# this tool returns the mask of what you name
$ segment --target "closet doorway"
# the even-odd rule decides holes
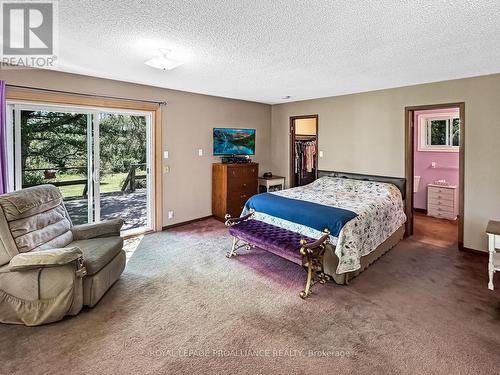
[[[290,163],[291,169],[290,174],[291,178],[290,187],[302,186],[310,183],[317,179],[318,161],[318,114],[314,115],[307,115],[290,117]]]

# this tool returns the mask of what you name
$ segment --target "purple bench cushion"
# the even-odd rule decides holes
[[[253,219],[240,222],[230,227],[229,232],[232,236],[245,241],[258,247],[271,252],[279,256],[298,264],[302,265],[302,256],[300,253],[300,240],[304,239],[308,242],[315,241],[313,239],[291,231]]]

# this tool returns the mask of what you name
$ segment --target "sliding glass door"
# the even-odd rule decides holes
[[[153,185],[151,179],[151,114],[109,110],[105,111],[89,108],[74,108],[35,104],[9,103],[8,119],[12,125],[9,129],[13,147],[9,150],[11,165],[11,186],[17,189],[49,183],[58,187],[62,193],[68,211],[75,225],[120,217],[126,221],[123,230],[127,233],[152,229],[151,190]]]
[[[149,168],[149,140],[150,116],[131,113],[102,112],[96,115],[96,129],[98,142],[94,142],[95,148],[95,154],[99,156],[95,161],[96,170],[100,171],[96,180],[99,182],[95,201],[96,213],[103,220],[118,217],[127,217],[125,228],[130,229],[147,227],[152,229],[150,206],[148,202],[150,201],[149,186],[151,186]]]

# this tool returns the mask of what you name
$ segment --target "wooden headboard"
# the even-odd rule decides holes
[[[332,171],[318,170],[318,178],[325,176],[354,179],[358,180],[373,181],[379,182],[390,183],[396,186],[400,191],[402,195],[402,199],[405,200],[406,190],[406,178],[389,177],[385,176],[369,175],[362,174]]]

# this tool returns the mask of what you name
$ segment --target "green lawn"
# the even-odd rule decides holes
[[[122,184],[123,184],[128,173],[107,173],[101,176],[100,193],[106,193],[117,192],[121,191]],[[61,186],[59,187],[64,197],[69,197],[82,196],[84,184],[79,185]],[[45,181],[49,183],[64,181],[79,180],[86,179],[86,176],[81,174],[62,174],[53,179]],[[139,171],[135,172],[139,175],[143,175],[146,173],[143,171]]]

